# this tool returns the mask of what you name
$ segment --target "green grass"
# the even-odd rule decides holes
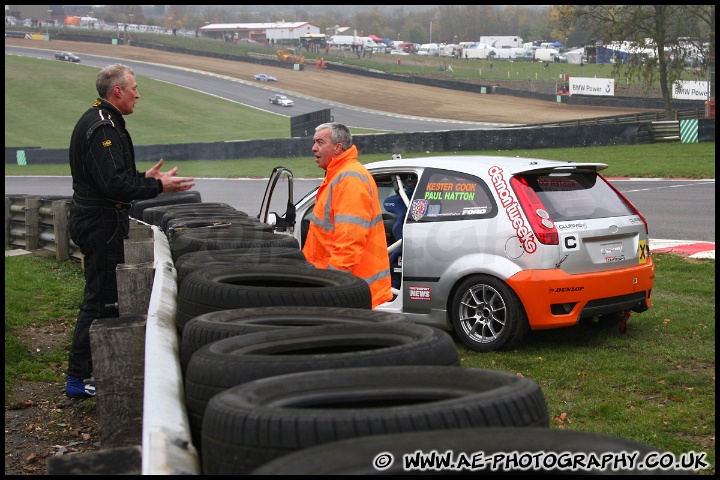
[[[98,96],[94,86],[98,69],[84,65],[5,55],[5,64],[5,143],[6,147],[31,146],[45,148],[68,148],[72,129],[80,116]],[[290,136],[290,118],[261,112],[255,109],[185,88],[142,77],[139,82],[140,99],[134,113],[126,118],[135,145],[144,145],[258,139],[285,138]]]
[[[30,348],[34,337],[39,336],[53,335],[53,330],[63,327],[74,327],[84,288],[84,279],[80,265],[72,262],[58,262],[52,259],[29,255],[5,257],[5,392],[6,398],[10,387],[17,379],[48,382],[59,381],[67,366],[67,353],[69,349],[69,340],[56,348],[45,351]]]
[[[670,254],[654,254],[657,272],[652,307],[645,313],[631,315],[625,335],[614,328],[601,328],[582,325],[570,328],[533,332],[516,350],[479,354],[457,343],[463,366],[499,370],[522,375],[539,383],[545,396],[554,428],[602,433],[639,441],[677,454],[691,451],[706,452],[713,468],[701,473],[714,473],[715,401],[715,260],[694,260]],[[61,383],[67,364],[68,343],[50,351],[38,352],[31,350],[32,341],[29,335],[49,335],[58,324],[73,325],[82,296],[84,283],[80,265],[27,255],[5,258],[5,393],[19,380]]]

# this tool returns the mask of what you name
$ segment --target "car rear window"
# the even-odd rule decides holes
[[[533,189],[546,208],[554,222],[633,215],[631,207],[595,172],[575,172],[573,173],[527,174],[521,175]]]
[[[407,221],[427,222],[476,219],[494,217],[498,211],[497,206],[486,184],[478,177],[435,169],[427,169],[424,173],[413,196]]]

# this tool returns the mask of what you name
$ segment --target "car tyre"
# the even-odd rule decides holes
[[[177,234],[195,229],[228,229],[245,228],[258,231],[264,231],[273,233],[273,226],[259,222],[256,218],[240,215],[230,214],[226,215],[220,214],[201,217],[177,217],[168,221],[166,228],[164,230],[166,235],[171,243],[173,237]]]
[[[175,266],[177,273],[177,283],[179,287],[182,283],[182,280],[193,271],[198,268],[211,264],[232,264],[237,262],[258,264],[267,262],[279,258],[286,258],[295,259],[304,262],[306,261],[303,252],[297,247],[253,247],[193,252],[183,255],[175,262]]]
[[[259,264],[209,265],[197,269],[184,278],[178,292],[176,323],[180,333],[188,321],[196,316],[215,311],[240,308],[267,306],[329,306],[355,308],[370,310],[372,305],[370,288],[366,282],[348,272],[318,269],[304,261],[291,259],[278,259],[278,261]],[[284,260],[286,264],[280,264],[279,260]]]
[[[213,213],[224,213],[237,212],[237,210],[228,204],[219,202],[203,203],[198,200],[198,202],[188,203],[182,203],[162,205],[155,207],[147,208],[142,214],[142,219],[147,223],[160,227],[164,230],[166,215],[176,216],[180,214],[200,212]]]
[[[662,452],[655,447],[632,440],[600,433],[528,427],[480,428],[440,430],[354,438],[320,445],[292,453],[271,461],[252,471],[251,475],[401,475],[429,473],[446,474],[513,474],[524,475],[543,472],[564,475],[568,474],[617,475],[628,474],[661,475],[693,474],[688,470],[665,470],[658,467],[646,470],[638,469],[638,463],[618,462],[615,469],[613,464],[588,464],[588,469],[562,468],[561,462],[547,463],[541,461],[529,468],[521,468],[521,462],[512,463],[510,452],[518,453],[517,458],[546,453],[539,459],[558,460],[561,453],[568,458],[601,458],[611,453],[624,454],[631,452],[639,452],[638,461],[642,461],[648,454]],[[445,452],[451,451],[457,460],[462,453],[468,458],[477,452],[482,452],[485,463],[476,466],[468,463],[466,468],[455,470],[408,470],[403,460],[407,457],[417,459],[428,458],[431,452],[438,452],[441,458]],[[492,460],[509,459],[507,468],[492,469]]]
[[[189,190],[191,191],[179,192],[162,193],[152,199],[136,200],[131,202],[131,207],[129,211],[129,215],[134,218],[139,220],[143,220],[143,213],[145,209],[158,206],[172,205],[190,203],[201,203],[201,195],[199,191]]]
[[[318,307],[305,306],[300,308],[293,306],[270,306],[268,307],[242,308],[212,312],[195,317],[187,322],[183,330],[180,352],[181,366],[184,373],[193,354],[203,346],[229,337],[264,331],[272,331],[280,329],[332,325],[410,323],[409,319],[404,314],[352,308],[318,306]]]
[[[236,228],[208,229],[193,229],[176,232],[172,239],[170,246],[173,262],[186,253],[208,250],[216,250],[234,248],[261,247],[275,246],[280,247],[292,247],[299,248],[297,240],[293,237],[277,233],[265,231],[265,227],[258,221],[258,226],[248,226]]]
[[[202,474],[245,474],[283,455],[322,444],[358,437],[400,433],[485,427],[549,427],[549,417],[544,396],[539,385],[533,380],[506,372],[450,366],[418,365],[396,365],[323,370],[275,376],[253,381],[227,389],[211,398],[205,411],[202,427]]]
[[[465,280],[458,286],[453,297],[450,313],[454,331],[463,344],[474,351],[487,352],[512,348],[522,341],[529,331],[527,316],[517,295],[505,284],[496,278],[485,275],[476,275]]]

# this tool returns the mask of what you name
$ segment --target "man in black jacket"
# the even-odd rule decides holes
[[[116,270],[117,265],[124,262],[124,240],[129,234],[129,210],[132,201],[153,198],[160,193],[186,191],[194,186],[193,178],[176,176],[177,167],[163,173],[159,171],[163,163],[162,159],[146,172],[139,172],[136,168],[133,144],[123,116],[131,114],[140,96],[133,70],[123,64],[115,64],[100,70],[95,85],[100,96],[78,121],[72,134],[69,151],[74,193],[70,229],[71,237],[84,256],[85,291],[74,333],[67,372],[66,393],[70,398],[87,398],[96,394],[92,381],[92,362],[89,333],[92,322],[96,319],[118,317]]]

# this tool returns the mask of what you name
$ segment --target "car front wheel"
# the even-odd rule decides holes
[[[468,278],[460,284],[453,298],[451,309],[451,318],[454,330],[461,341],[472,350],[480,352],[487,352],[514,347],[528,334],[529,326],[525,311],[517,295],[505,284],[497,279],[486,275],[479,275]]]

